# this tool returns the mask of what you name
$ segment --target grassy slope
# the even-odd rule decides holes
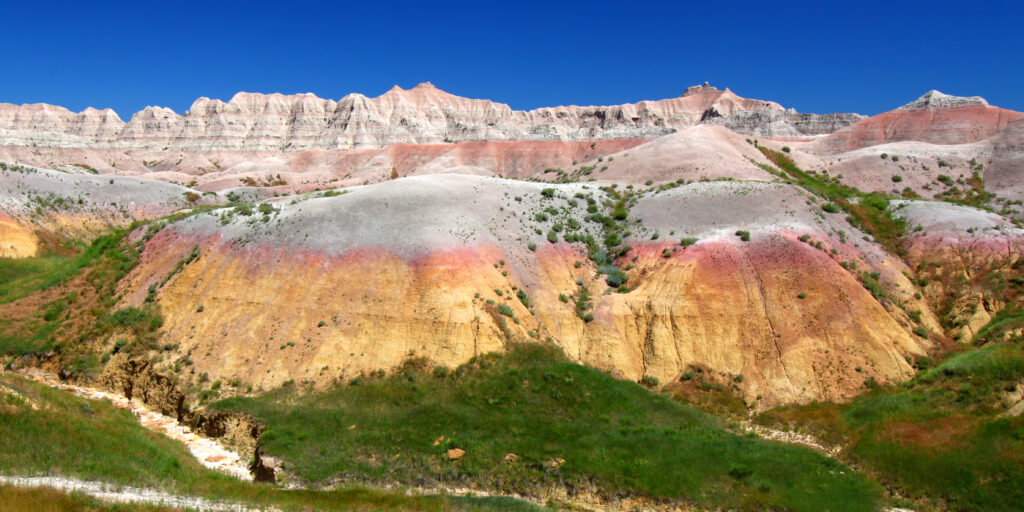
[[[935,504],[944,502],[955,510],[1017,510],[1024,501],[1024,417],[1001,417],[1000,393],[1024,380],[1024,343],[1018,341],[993,345],[955,355],[936,367],[923,371],[913,380],[901,386],[876,390],[847,404],[815,404],[782,408],[763,414],[759,421],[768,424],[801,425],[823,436],[846,445],[844,456],[888,485],[900,489],[903,495]]]
[[[0,374],[0,466],[4,473],[22,475],[57,474],[144,487],[155,487],[180,493],[243,502],[256,506],[272,506],[290,510],[474,510],[481,509],[530,510],[529,505],[509,500],[431,497],[409,497],[396,493],[350,488],[333,491],[287,491],[263,485],[248,484],[204,468],[180,445],[141,427],[132,415],[105,402],[86,400],[7,374]]]
[[[413,361],[395,375],[361,380],[329,391],[302,394],[289,387],[258,397],[223,400],[213,407],[244,410],[266,421],[264,450],[285,460],[295,476],[318,484],[336,477],[413,483],[436,481],[474,483],[508,492],[539,492],[547,485],[592,486],[610,495],[640,495],[668,501],[681,500],[708,507],[771,508],[795,510],[873,510],[878,496],[877,488],[860,475],[810,450],[731,434],[718,427],[714,419],[635,384],[617,380],[598,371],[568,362],[560,353],[540,345],[523,345],[502,356],[486,355],[453,371],[423,369]],[[451,462],[444,452],[452,447],[467,450],[461,459]],[[519,456],[514,463],[504,461],[509,452]]]

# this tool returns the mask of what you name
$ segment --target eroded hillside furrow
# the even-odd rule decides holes
[[[238,425],[238,419],[227,420],[231,414],[216,412],[194,416],[186,412],[187,420],[181,418],[181,412],[170,415],[160,410],[163,402],[150,395],[136,396],[134,400],[131,396],[122,394],[119,388],[117,393],[85,387],[61,381],[56,375],[33,368],[25,368],[19,373],[30,379],[89,400],[106,400],[121,409],[127,410],[137,417],[141,425],[185,445],[193,456],[204,466],[244,480],[266,480],[269,472],[269,480],[273,481],[273,470],[264,468],[259,460],[255,460],[250,456],[244,456],[222,446],[221,443],[244,448],[243,444],[248,444],[252,454],[258,454],[259,433],[245,428],[240,434],[223,426],[227,423]],[[118,363],[112,367],[136,366],[142,362],[123,359]],[[135,385],[142,391],[152,379],[136,379]],[[254,475],[254,466],[262,469]],[[128,379],[121,379],[120,384],[128,383]],[[219,443],[212,438],[221,438]],[[108,375],[114,373],[108,369]]]

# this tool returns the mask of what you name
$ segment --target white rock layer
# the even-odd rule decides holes
[[[459,97],[440,90],[428,82],[406,91],[397,86],[375,99],[352,93],[336,101],[319,98],[309,93],[297,95],[238,93],[228,102],[200,97],[183,116],[163,107],[147,107],[125,122],[112,110],[87,109],[77,114],[61,107],[44,104],[19,105],[0,104],[0,145],[69,148],[126,148],[152,150],[258,150],[287,151],[346,148],[382,147],[396,143],[437,143],[476,140],[571,140],[661,136],[698,123],[718,124],[748,135],[794,137],[829,133],[863,119],[858,114],[801,114],[772,102],[742,98],[729,91],[705,85],[688,88],[681,97],[613,106],[565,106],[517,111],[502,103]]]

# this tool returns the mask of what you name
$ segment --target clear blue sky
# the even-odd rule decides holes
[[[521,109],[568,104],[612,104],[678,96],[687,86],[707,81],[747,97],[772,100],[804,112],[854,111],[871,115],[899,106],[934,88],[950,94],[984,96],[993,104],[1024,111],[1024,9],[1019,2],[742,2],[636,2],[483,1],[445,4],[430,2],[325,2],[299,1],[277,2],[100,2],[5,2],[0,38],[0,103],[55,103],[78,111],[88,106],[113,108],[125,119],[147,105],[169,106],[180,114],[199,96],[228,99],[237,91],[298,93],[307,91],[333,100],[353,91],[376,97],[395,84],[408,88],[424,80],[460,96],[493,99]]]

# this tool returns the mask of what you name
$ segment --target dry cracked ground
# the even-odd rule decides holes
[[[1008,510],[1024,500],[1024,333],[1024,213],[1024,114],[935,91],[880,116],[800,114],[705,85],[690,88],[679,98],[608,107],[560,107],[521,112],[488,101],[459,98],[426,84],[372,98],[352,94],[340,100],[241,93],[228,102],[202,98],[184,115],[152,107],[124,122],[112,111],[71,112],[51,105],[0,105],[0,343],[7,372],[0,375],[3,493],[22,503],[75,501],[71,506],[120,507],[114,502],[27,490],[31,478],[148,488],[175,498],[167,507],[278,509],[528,509],[540,506],[588,510],[765,509],[794,510]],[[256,483],[238,481],[197,464],[186,451],[93,395],[65,396],[68,389],[106,390],[240,455]],[[58,376],[66,388],[31,382],[25,373]]]

